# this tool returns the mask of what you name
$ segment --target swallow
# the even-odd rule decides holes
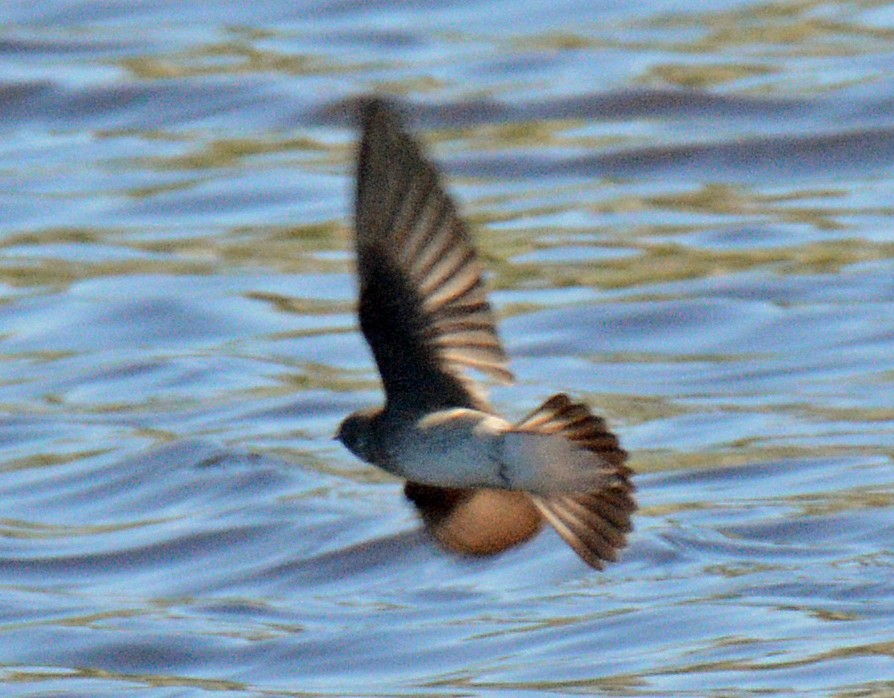
[[[626,452],[602,419],[564,394],[557,394],[515,424],[495,413],[481,388],[466,372],[469,368],[506,384],[513,380],[482,279],[483,271],[468,229],[442,185],[439,174],[388,103],[373,97],[360,106],[362,134],[359,146],[354,221],[361,330],[375,358],[386,396],[384,407],[354,412],[342,422],[335,437],[357,457],[405,480],[404,494],[415,505],[428,532],[446,550],[466,555],[491,555],[530,539],[547,521],[586,563],[599,570],[625,546],[636,506]]]

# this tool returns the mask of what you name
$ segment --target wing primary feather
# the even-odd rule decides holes
[[[440,259],[436,259],[434,264],[420,278],[420,289],[425,296],[430,308],[435,305],[431,297],[433,292],[447,285],[455,277],[467,272],[474,259],[474,253],[470,250],[458,247],[448,251]]]
[[[604,568],[604,563],[597,553],[592,550],[568,525],[560,516],[556,514],[552,508],[535,498],[535,504],[547,520],[572,549],[589,565],[594,568],[600,570]]]
[[[585,405],[573,402],[563,393],[550,398],[515,425],[514,430],[548,434],[567,439],[578,447],[593,454],[592,467],[601,475],[595,479],[605,482],[596,491],[533,496],[533,501],[546,519],[585,562],[600,569],[604,561],[615,560],[621,548],[626,545],[626,535],[631,529],[631,515],[636,507],[630,477],[632,473],[624,464],[627,454],[619,445],[616,436],[609,431],[603,419],[591,414]]]
[[[480,391],[464,372],[470,367],[501,381],[511,382],[507,358],[500,342],[482,282],[481,271],[470,237],[451,199],[441,186],[439,174],[404,128],[399,117],[380,99],[369,100],[361,107],[362,133],[357,170],[355,225],[360,293],[360,325],[375,357],[390,404],[421,409],[453,406],[486,407]],[[474,331],[462,322],[475,323]]]
[[[488,309],[483,313],[476,303],[469,303],[468,298],[476,291],[483,296],[480,279],[480,274],[473,263],[467,263],[460,267],[437,287],[432,289],[426,297],[425,302],[428,309],[439,314],[439,321],[448,319],[452,316],[470,317],[474,314],[479,314],[491,326],[493,321]]]
[[[442,217],[437,220],[434,230],[427,234],[423,244],[419,249],[411,265],[411,272],[413,276],[420,284],[428,275],[430,271],[444,255],[448,253],[451,246],[455,246],[455,240],[447,233],[443,227],[445,223],[445,209],[441,208]],[[420,291],[424,290],[420,286]]]
[[[429,176],[424,176],[409,184],[409,190],[405,193],[400,206],[395,212],[388,228],[395,231],[395,243],[400,251],[401,261],[405,263],[406,256],[409,252],[409,248],[414,232],[414,222],[418,220],[423,213],[424,207],[428,205],[432,198],[431,193],[436,184],[433,178]]]
[[[622,548],[626,543],[626,531],[608,522],[573,496],[567,496],[562,499],[562,505],[564,509],[570,516],[574,516],[580,521],[594,530],[616,549]]]
[[[427,196],[421,201],[415,214],[407,223],[406,227],[400,231],[401,235],[399,251],[399,259],[414,279],[419,277],[413,270],[418,261],[418,257],[429,243],[431,238],[436,237],[439,232],[439,227],[444,217],[448,212],[443,205],[432,180],[432,185],[428,190]]]

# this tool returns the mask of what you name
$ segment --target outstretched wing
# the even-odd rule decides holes
[[[606,561],[615,560],[627,541],[627,534],[632,530],[631,516],[637,507],[633,494],[632,471],[624,464],[627,455],[602,419],[591,414],[587,407],[561,394],[551,398],[515,426],[505,437],[520,437],[510,447],[513,467],[528,458],[531,466],[521,465],[541,480],[534,491],[506,489],[452,489],[407,482],[404,493],[418,508],[429,532],[447,549],[465,554],[488,554],[500,551],[527,540],[538,531],[545,518],[582,559],[594,568],[601,569]]]
[[[633,494],[632,471],[624,464],[627,455],[601,418],[592,415],[585,405],[574,403],[564,394],[554,396],[516,426],[517,430],[527,430],[560,435],[582,449],[592,454],[603,479],[603,484],[595,490],[578,493],[557,493],[553,495],[532,495],[533,502],[562,538],[591,566],[601,570],[605,561],[616,560],[619,551],[626,545],[626,535],[632,530],[631,516],[637,507]]]
[[[440,183],[435,167],[424,158],[419,147],[405,131],[398,117],[381,100],[373,99],[362,106],[362,137],[358,162],[355,225],[360,291],[360,326],[372,350],[381,375],[389,405],[424,410],[455,406],[481,407],[485,401],[463,370],[470,366],[506,383],[512,380],[483,286],[481,268],[466,228]]]

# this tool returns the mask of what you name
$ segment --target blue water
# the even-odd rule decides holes
[[[61,1],[0,4],[0,669],[1,696],[556,696],[882,696],[894,694],[894,11],[884,4],[492,2],[194,2]],[[631,454],[641,507],[629,549],[602,574],[588,569],[551,531],[494,559],[459,559],[432,547],[395,479],[356,461],[330,437],[345,414],[381,400],[374,364],[355,326],[350,220],[355,133],[350,117],[352,99],[372,92],[399,96],[474,230],[518,385],[491,389],[493,401],[508,417],[520,417],[554,392],[570,392],[607,417]]]

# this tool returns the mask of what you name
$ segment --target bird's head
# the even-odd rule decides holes
[[[362,460],[372,463],[373,439],[374,428],[373,423],[380,410],[366,410],[353,413],[343,420],[334,438],[338,440],[356,456]]]

